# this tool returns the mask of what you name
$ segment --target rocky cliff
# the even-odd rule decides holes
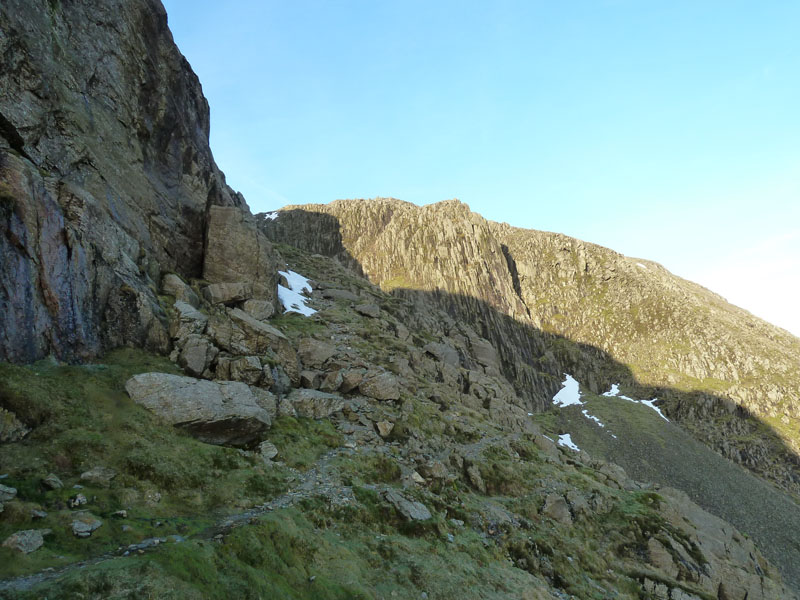
[[[209,150],[209,108],[196,75],[174,44],[160,1],[61,2],[52,0],[8,0],[0,5],[0,225],[0,360],[29,361],[51,354],[67,360],[85,359],[113,346],[129,344],[167,351],[166,318],[153,293],[165,271],[198,278],[202,273],[208,208],[215,205],[247,208],[243,198],[228,187]]]
[[[597,394],[619,381],[639,389],[637,393],[661,396],[668,411],[725,455],[754,469],[795,492],[800,491],[797,428],[800,421],[800,339],[751,315],[702,287],[679,278],[652,261],[630,258],[608,249],[558,234],[522,229],[488,221],[456,200],[420,207],[394,199],[338,201],[326,205],[288,206],[274,218],[261,218],[261,227],[272,240],[294,243],[310,251],[330,255],[362,271],[383,289],[442,308],[493,342],[501,357],[503,371],[532,411],[545,408],[565,370]]]

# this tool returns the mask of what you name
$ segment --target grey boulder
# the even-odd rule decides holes
[[[126,390],[132,399],[174,426],[185,429],[192,435],[203,442],[220,445],[245,446],[260,440],[263,434],[271,425],[271,416],[267,409],[272,399],[268,391],[252,388],[241,382],[215,382],[161,373],[145,373],[132,377],[126,384]]]

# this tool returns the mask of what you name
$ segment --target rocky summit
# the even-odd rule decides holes
[[[208,144],[209,109],[195,74],[174,44],[159,0],[104,1],[5,0],[0,6],[0,473],[0,598],[317,598],[770,600],[796,598],[800,588],[800,439],[800,340],[653,263],[567,237],[488,221],[455,199],[424,207],[392,199],[348,200],[253,215],[216,166]]]

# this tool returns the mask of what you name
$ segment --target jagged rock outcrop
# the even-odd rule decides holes
[[[72,361],[90,357],[106,348],[124,344],[167,350],[166,318],[154,294],[163,272],[172,271],[191,278],[202,274],[207,213],[216,205],[247,211],[244,199],[228,187],[208,147],[209,109],[196,76],[174,44],[163,7],[158,0],[111,1],[99,3],[10,0],[0,5],[0,54],[4,59],[0,77],[0,361],[31,361],[49,354]]]

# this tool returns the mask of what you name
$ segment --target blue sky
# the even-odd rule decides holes
[[[293,203],[326,202],[340,198],[391,196],[421,204],[457,197],[487,218],[522,227],[556,231],[659,262],[677,274],[703,284],[757,314],[800,335],[800,159],[800,2],[512,1],[243,1],[165,0],[170,25],[177,43],[199,76],[211,106],[213,152],[231,185],[243,193],[254,213]]]

